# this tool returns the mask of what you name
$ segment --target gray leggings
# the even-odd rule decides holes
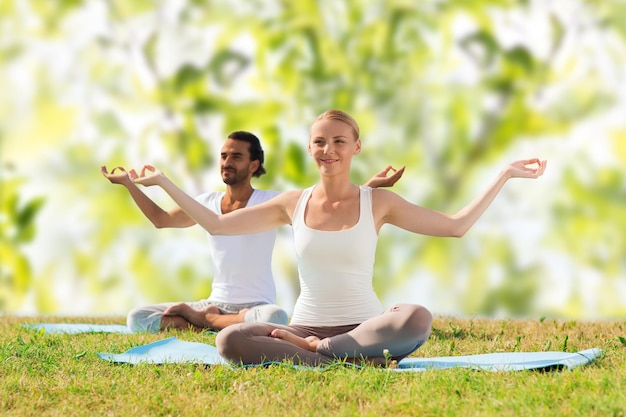
[[[332,362],[337,359],[362,359],[372,360],[377,363],[384,363],[384,349],[388,350],[392,360],[400,360],[419,348],[428,338],[431,330],[432,316],[427,309],[419,305],[400,304],[394,306],[382,314],[367,320],[360,324],[331,327],[313,327],[294,325],[289,326],[265,323],[243,323],[230,326],[219,332],[216,338],[216,345],[221,356],[236,364],[258,364],[269,362],[291,361],[296,364],[317,366]],[[300,337],[317,336],[320,340],[316,352],[305,350],[289,342],[269,336],[271,331],[278,328],[286,330]]]

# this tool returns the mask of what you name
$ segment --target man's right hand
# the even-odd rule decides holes
[[[162,186],[162,180],[166,178],[162,171],[150,165],[144,165],[141,170],[140,175],[137,175],[136,171],[132,169],[129,173],[129,176],[133,183],[138,184],[145,186],[151,186],[155,185]]]
[[[397,170],[390,165],[375,175],[367,181],[364,185],[369,186],[372,188],[391,187],[400,179],[405,170],[405,166],[404,166]],[[392,171],[392,175],[388,175],[390,171]]]
[[[132,178],[137,176],[134,170],[127,172],[124,168],[120,166],[116,167],[109,173],[106,166],[102,166],[101,171],[104,177],[108,179],[111,183],[115,184],[128,185],[132,183]],[[120,172],[116,173],[117,169]]]

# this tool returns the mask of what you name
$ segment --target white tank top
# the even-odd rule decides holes
[[[260,303],[276,303],[276,291],[272,271],[272,256],[277,232],[277,228],[269,231],[254,234],[231,236],[211,235],[207,233],[214,276],[209,301],[235,304]],[[196,200],[217,214],[221,214],[221,202],[225,192],[209,192],[196,197]],[[266,190],[254,190],[246,206],[251,206],[262,203],[276,196],[278,192]]]
[[[304,189],[294,211],[293,222],[294,243],[297,257],[301,291],[294,308],[291,324],[314,326],[336,326],[357,324],[382,313],[383,308],[372,286],[373,269],[378,235],[376,230],[372,212],[372,191],[370,187],[360,186],[360,211],[358,223],[350,229],[338,231],[324,231],[312,229],[305,224],[304,215],[305,209],[314,187]]]

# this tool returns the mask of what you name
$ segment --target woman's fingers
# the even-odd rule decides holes
[[[141,171],[141,177],[144,177],[145,175],[146,170],[147,170],[153,173],[155,172],[155,168],[153,166],[149,165],[144,165]]]

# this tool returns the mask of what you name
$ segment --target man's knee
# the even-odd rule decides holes
[[[288,323],[288,316],[286,312],[282,309],[276,305],[272,304],[265,304],[250,308],[245,317],[245,322],[265,322],[269,323],[287,325]]]
[[[137,307],[130,311],[127,316],[127,327],[134,333],[141,333],[143,332],[156,333],[160,331],[161,319],[162,314],[158,314],[154,311],[145,309],[141,307]]]

